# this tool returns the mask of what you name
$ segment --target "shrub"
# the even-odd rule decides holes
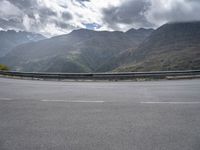
[[[0,64],[0,70],[3,71],[8,71],[9,69],[6,65]]]

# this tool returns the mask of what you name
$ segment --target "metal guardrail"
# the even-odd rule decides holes
[[[130,72],[110,73],[47,73],[29,72],[25,72],[5,71],[0,71],[0,75],[8,76],[19,77],[45,79],[69,79],[81,80],[85,79],[92,80],[125,80],[141,78],[159,79],[163,79],[168,77],[185,76],[194,76],[199,75],[200,77],[200,70],[188,70],[184,71],[163,71],[143,72]]]

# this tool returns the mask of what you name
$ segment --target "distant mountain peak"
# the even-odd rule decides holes
[[[10,29],[8,30],[1,30],[0,33],[4,33],[17,34],[17,33],[20,34],[26,34],[39,35],[44,37],[44,36],[38,33],[25,31],[20,30],[18,31]]]
[[[137,32],[140,31],[138,32],[145,31],[153,31],[155,29],[149,28],[140,28],[138,29],[132,28],[127,31],[126,32],[126,33],[133,32]]]
[[[68,34],[70,35],[83,37],[87,37],[90,36],[96,32],[97,31],[86,29],[81,28],[81,29],[74,30],[70,33]]]
[[[188,28],[186,29],[191,28],[196,28],[197,26],[197,29],[200,25],[200,21],[188,21],[186,22],[170,22],[165,24],[158,28],[158,30],[165,28],[178,28],[176,29],[181,28]]]
[[[81,33],[92,32],[96,32],[94,30],[84,29],[85,28],[81,28],[79,29],[74,30],[70,33]]]
[[[179,25],[186,24],[197,24],[195,23],[199,24],[200,22],[200,21],[179,21],[181,22],[175,21],[177,22],[169,22],[164,25],[170,24],[168,25],[173,24],[181,24]]]
[[[0,51],[0,57],[6,55],[10,50],[16,46],[20,45],[21,44],[32,42],[33,42],[45,39],[46,37],[43,36],[43,35],[35,33],[28,32],[24,31],[19,31],[11,30],[3,31],[4,30],[0,31],[0,46],[1,44]]]
[[[134,28],[132,28],[126,31],[127,32],[133,32],[138,31]]]

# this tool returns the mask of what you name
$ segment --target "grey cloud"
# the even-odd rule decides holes
[[[157,27],[160,25],[164,23],[171,22],[192,21],[199,21],[200,19],[200,0],[186,0],[180,1],[176,0],[172,1],[159,0],[161,1],[153,0],[127,0],[119,6],[117,7],[113,7],[107,8],[103,10],[103,20],[108,27],[114,30],[121,30],[120,24],[128,25],[132,25],[134,27]],[[168,6],[169,7],[163,7],[163,6],[166,2]]]
[[[119,23],[124,24],[133,24],[133,23],[137,26],[148,26],[152,25],[146,20],[144,12],[150,7],[151,3],[147,0],[129,0],[118,7],[114,7],[108,8],[103,10],[104,20],[111,28],[117,29],[119,28],[118,25]]]
[[[90,2],[90,0],[72,0],[72,2],[75,1],[80,3],[84,5],[85,7],[84,2]]]
[[[200,3],[200,1],[198,0],[186,0],[186,2],[191,2]]]
[[[23,30],[24,28],[23,23],[22,25],[23,20],[21,19],[16,18],[7,20],[3,19],[0,18],[0,27],[6,30],[11,29]]]
[[[63,29],[74,29],[74,27],[67,23],[59,21],[56,21],[53,23],[57,24],[55,25]]]
[[[74,4],[72,5],[77,5],[76,1],[77,2],[80,4],[81,4],[81,6],[86,8],[85,2],[90,2],[90,0],[72,0],[70,1]]]
[[[52,10],[46,7],[39,8],[41,7],[38,6],[37,0],[6,0],[8,1],[17,7],[25,13],[23,14],[26,14],[31,17],[34,18],[34,14],[37,13],[41,16],[39,17],[45,17],[43,18],[50,16],[57,16],[56,12],[52,11]]]
[[[39,15],[44,17],[47,16],[57,16],[57,13],[48,8],[42,8],[38,9],[38,13],[41,14]]]
[[[84,2],[85,1],[89,2],[91,0],[75,0],[79,2]]]
[[[48,8],[41,8],[35,11],[33,11],[31,12],[34,18],[36,19],[34,14],[38,14],[40,18],[39,17],[39,22],[42,24],[47,24],[50,20],[52,23],[55,19],[53,18],[57,18],[57,13],[53,11]]]
[[[196,21],[200,21],[200,0],[175,0],[171,1],[161,0],[125,0],[117,7],[112,6],[102,10],[102,9],[97,10],[97,12],[101,11],[102,14],[98,16],[103,15],[103,19],[99,18],[101,26],[105,29],[109,26],[109,29],[118,30],[126,30],[131,27],[157,27],[162,24],[167,22]],[[70,10],[70,4],[68,9],[67,3],[63,2],[59,3],[59,5],[62,9],[57,9],[57,7],[51,8],[39,5],[37,0],[0,0],[0,2],[8,2],[12,4],[17,7],[16,12],[11,13],[6,13],[4,10],[7,8],[7,12],[10,12],[14,7],[6,8],[5,6],[1,14],[0,23],[0,28],[7,29],[15,29],[26,30],[34,32],[51,32],[52,29],[49,30],[45,28],[49,25],[53,28],[55,24],[55,30],[67,30],[69,31],[78,27],[73,27],[70,22],[75,26],[78,24],[84,24],[84,17],[89,17],[84,14],[77,13],[73,10]],[[69,0],[70,3],[76,7],[90,11],[91,8],[86,8],[89,6],[85,4],[90,2],[92,0]],[[80,21],[83,20],[83,22],[76,22],[77,20],[73,18],[81,18]],[[163,6],[167,2],[167,8]],[[95,10],[91,10],[92,13]]]
[[[35,0],[6,0],[8,1],[16,6],[21,9],[25,9],[37,6],[37,1]]]
[[[66,20],[71,20],[73,18],[71,14],[69,12],[66,12],[62,13],[62,18]]]
[[[67,21],[68,21],[72,19],[72,15],[68,12],[66,11],[61,14],[61,17],[58,16],[60,16],[59,13],[61,12],[56,12],[53,10],[47,7],[38,5],[38,4],[37,0],[3,0],[12,4],[16,7],[21,11],[21,15],[16,15],[11,17],[7,16],[7,20],[4,19],[6,18],[0,18],[0,28],[6,29],[12,29],[27,30],[33,32],[37,32],[41,30],[46,26],[49,24],[53,24],[57,26],[58,28],[62,28],[67,29],[67,27],[69,27],[70,31],[72,27],[69,24],[68,26],[66,20]],[[25,21],[30,21],[30,26],[28,29],[26,24],[25,26],[24,23],[24,19],[26,18],[30,19]],[[0,0],[1,3],[2,0]]]
[[[192,21],[199,21],[200,19],[200,1],[198,0],[185,0],[183,1],[172,1],[174,2],[170,4],[169,8],[165,9],[161,6],[160,5],[156,5],[152,6],[150,11],[148,12],[151,17],[149,21],[150,21],[155,24],[160,25],[157,23],[162,22],[162,23],[171,22],[175,22]],[[161,8],[163,9],[160,9]]]

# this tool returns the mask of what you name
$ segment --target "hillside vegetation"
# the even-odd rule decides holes
[[[9,71],[9,69],[6,65],[0,64],[0,71]]]
[[[136,50],[133,48],[130,54],[126,59],[128,62],[124,61],[124,64],[114,70],[117,71],[142,71],[165,70],[181,70],[200,69],[200,22],[190,22],[186,23],[173,23],[164,25],[152,33]]]

